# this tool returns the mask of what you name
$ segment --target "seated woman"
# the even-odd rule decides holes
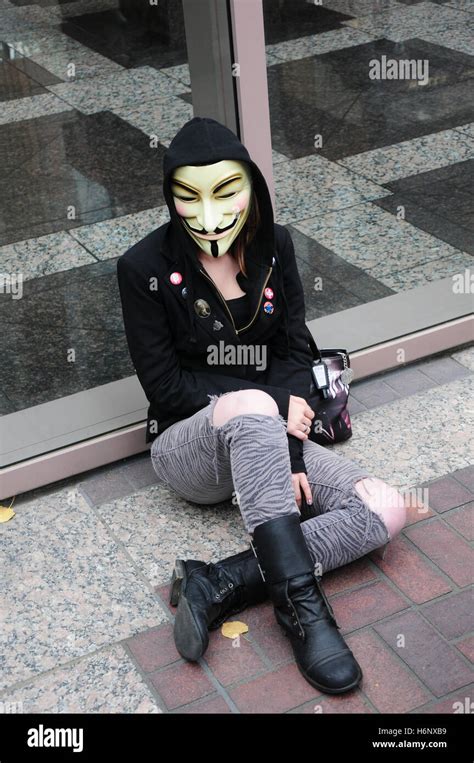
[[[324,573],[346,564],[389,542],[405,524],[404,498],[395,489],[347,459],[313,442],[307,435],[317,414],[308,404],[312,359],[308,342],[303,291],[290,235],[285,227],[275,224],[269,190],[262,174],[234,133],[213,119],[196,117],[181,127],[165,154],[163,189],[171,220],[146,236],[118,259],[118,278],[128,347],[139,379],[149,401],[147,442],[151,442],[151,461],[160,481],[186,500],[201,504],[214,504],[236,496],[242,520],[250,538],[250,549],[215,563],[177,559],[172,577],[171,601],[177,608],[174,629],[176,648],[185,659],[197,661],[208,646],[208,632],[233,614],[270,597],[277,620],[290,640],[299,670],[311,685],[327,693],[343,693],[358,685],[363,673],[340,633],[320,580]],[[300,512],[303,498],[314,507],[314,515],[303,522]]]

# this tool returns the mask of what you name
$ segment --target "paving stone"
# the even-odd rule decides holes
[[[182,706],[174,711],[172,713],[201,714],[209,714],[213,715],[218,714],[226,714],[232,712],[229,706],[223,698],[217,695],[217,696],[187,705]]]
[[[377,582],[363,588],[336,596],[330,601],[342,632],[346,633],[374,622],[407,607],[406,601],[384,582]]]
[[[406,535],[444,572],[460,587],[467,585],[472,582],[474,566],[473,561],[474,553],[468,543],[440,521],[436,520],[422,525],[417,525],[406,531]]]
[[[458,532],[466,538],[466,540],[470,541],[474,540],[474,501],[471,502],[451,511],[444,513],[443,518],[447,522]]]
[[[229,694],[241,712],[254,714],[263,713],[282,713],[294,708],[311,699],[319,696],[320,692],[312,687],[305,679],[294,664],[290,664],[281,667],[275,671],[236,686],[229,690]]]
[[[428,604],[421,608],[422,613],[446,638],[450,640],[467,634],[474,629],[474,598],[472,589],[457,592],[439,601]]]
[[[326,594],[330,596],[370,581],[375,580],[377,576],[366,558],[362,558],[327,573],[323,576],[322,581]]]
[[[133,656],[144,672],[150,672],[182,659],[175,646],[173,635],[173,624],[166,624],[157,628],[150,629],[133,637],[126,642],[131,651]]]
[[[456,648],[460,650],[471,662],[474,662],[474,636],[470,636],[457,642],[456,643]]]
[[[449,645],[420,615],[414,612],[407,612],[399,615],[385,622],[374,625],[374,629],[413,671],[435,696],[440,697],[472,682],[474,674],[466,665],[465,661],[454,646]]]
[[[370,714],[374,712],[365,699],[361,691],[357,689],[342,695],[323,695],[290,711],[291,714],[350,714],[357,713]]]
[[[186,661],[149,674],[150,680],[165,703],[168,709],[175,709],[216,690],[214,686],[199,664]]]
[[[474,466],[471,465],[464,468],[456,471],[452,473],[452,477],[462,484],[466,487],[474,494]]]
[[[364,693],[381,713],[405,713],[425,703],[431,697],[428,693],[400,662],[389,648],[371,629],[364,632],[355,634],[347,638],[347,642],[361,666],[363,673],[363,681],[361,687]]]
[[[245,678],[267,670],[267,666],[258,654],[253,645],[243,635],[236,639],[230,639],[222,635],[220,628],[210,632],[210,642],[204,656],[205,661],[217,679],[223,686],[227,686]],[[245,612],[240,615],[234,615],[228,619],[237,620],[245,622]]]
[[[470,491],[456,480],[450,474],[427,484],[429,506],[437,512],[441,513],[469,502],[472,498]]]
[[[389,545],[385,559],[374,559],[375,562],[386,575],[414,602],[420,604],[451,591],[452,587],[447,583],[445,578],[435,570],[416,548],[400,535],[393,540]]]

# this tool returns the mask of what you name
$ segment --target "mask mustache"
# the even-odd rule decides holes
[[[212,232],[208,231],[203,228],[199,229],[195,229],[183,218],[184,222],[191,231],[198,234],[209,235],[217,235],[226,231],[234,227],[239,218],[241,213],[239,211],[236,215],[233,221],[229,225],[222,228],[218,227]]]

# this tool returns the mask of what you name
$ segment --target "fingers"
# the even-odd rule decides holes
[[[308,434],[304,432],[301,428],[298,428],[291,424],[287,424],[287,432],[292,435],[303,441],[308,439]]]
[[[312,493],[311,488],[308,482],[307,478],[305,474],[301,474],[302,482],[300,482],[300,483],[302,487],[305,498],[307,503],[310,504],[312,503]]]
[[[292,474],[292,481],[295,497],[295,498],[298,508],[300,508],[301,504],[301,492],[299,479],[299,475],[297,474]]]
[[[296,474],[292,474],[292,482],[295,495],[295,499],[299,509],[301,508],[302,498],[302,494],[309,505],[312,503],[312,495],[311,488],[308,481],[305,473],[298,473]]]

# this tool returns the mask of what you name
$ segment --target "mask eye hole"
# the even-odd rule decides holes
[[[182,196],[176,193],[172,194],[178,199],[181,201],[188,202],[196,202],[198,199],[198,197],[188,197]]]

